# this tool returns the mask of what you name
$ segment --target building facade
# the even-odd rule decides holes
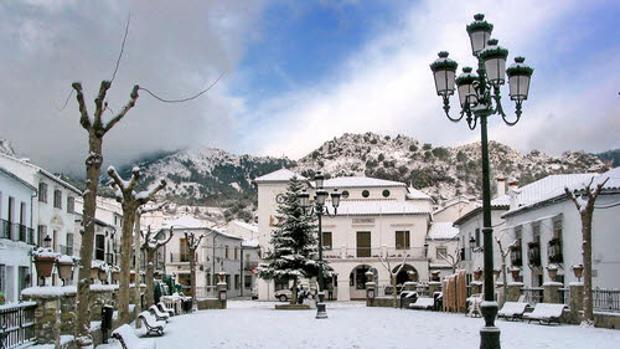
[[[36,243],[33,226],[34,222],[33,208],[37,192],[35,187],[0,166],[0,292],[4,302],[11,303],[19,301],[20,290],[32,286],[32,269],[31,252]]]
[[[364,285],[367,280],[365,273],[370,270],[376,275],[381,290],[390,284],[390,272],[383,266],[389,263],[391,270],[397,270],[404,260],[405,265],[397,277],[399,284],[409,281],[427,281],[429,266],[425,244],[431,217],[433,203],[431,198],[425,194],[400,182],[364,177],[340,177],[326,180],[323,187],[328,191],[339,190],[342,195],[336,215],[324,216],[322,222],[323,257],[334,270],[335,275],[326,285],[328,297],[339,300],[361,299],[365,297]],[[259,244],[264,255],[270,251],[270,237],[277,224],[276,212],[278,201],[287,190],[289,180],[294,176],[304,180],[304,178],[287,169],[282,169],[255,179],[258,191],[258,228]],[[259,279],[258,295],[260,300],[273,300],[275,290],[288,287],[287,283]],[[314,188],[307,185],[312,197]],[[325,205],[331,208],[330,200]]]

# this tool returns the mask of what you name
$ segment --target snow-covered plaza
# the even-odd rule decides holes
[[[141,340],[155,342],[157,348],[339,348],[430,348],[437,349],[477,347],[479,340],[479,330],[483,324],[483,320],[469,318],[459,314],[380,308],[368,308],[362,302],[328,303],[329,318],[325,320],[314,320],[314,311],[274,311],[274,303],[249,301],[229,301],[227,310],[210,310],[174,317],[167,326],[163,337],[155,337]],[[620,341],[620,331],[594,328],[583,328],[571,325],[547,326],[522,322],[510,322],[498,320],[501,329],[502,349],[516,348],[594,348],[598,349],[617,348]]]

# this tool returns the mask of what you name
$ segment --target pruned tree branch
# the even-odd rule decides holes
[[[104,104],[107,92],[111,86],[111,82],[106,80],[101,81],[99,92],[94,102],[96,107],[94,114],[93,126],[96,131],[102,130],[103,126],[102,122],[101,117],[105,109]]]
[[[80,115],[80,123],[85,130],[90,130],[91,126],[90,120],[85,102],[84,97],[82,90],[82,86],[80,82],[75,82],[71,85],[76,92],[76,98],[78,103]]]
[[[140,205],[143,205],[150,201],[154,200],[156,194],[164,188],[165,188],[166,184],[167,184],[165,180],[161,179],[158,185],[152,189],[141,192],[135,195],[137,203]]]
[[[136,84],[133,87],[132,91],[130,95],[130,99],[127,103],[121,110],[118,114],[109,121],[104,128],[104,133],[108,132],[111,128],[123,118],[127,113],[130,110],[134,107],[137,100],[139,96],[138,91],[140,86]]]

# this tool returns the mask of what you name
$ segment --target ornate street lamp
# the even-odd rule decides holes
[[[498,41],[490,38],[494,26],[485,21],[483,14],[476,14],[472,23],[465,26],[471,42],[472,54],[478,59],[478,68],[475,74],[472,68],[465,67],[459,77],[453,77],[458,64],[448,57],[448,53],[444,51],[439,53],[439,58],[430,65],[434,77],[437,94],[443,98],[443,108],[447,117],[454,122],[458,122],[465,116],[469,129],[474,130],[480,120],[482,163],[483,223],[483,246],[493,246],[491,217],[488,143],[487,134],[487,117],[499,114],[507,125],[512,126],[518,122],[521,116],[522,102],[527,100],[533,69],[525,64],[523,57],[515,57],[515,63],[505,69],[508,50],[498,45]],[[481,308],[486,325],[481,329],[481,349],[500,348],[500,330],[493,324],[499,308],[494,298],[493,267],[493,248],[484,248],[484,301]],[[509,121],[502,107],[500,90],[506,81],[506,75],[508,79],[510,99],[515,102],[515,117]],[[459,117],[452,117],[449,113],[449,97],[454,94],[455,86],[458,92],[461,109]]]
[[[325,285],[323,265],[322,218],[323,215],[332,216],[336,216],[340,201],[341,194],[336,188],[330,193],[323,188],[325,176],[318,170],[314,177],[315,184],[314,207],[310,203],[310,195],[305,189],[297,195],[298,201],[303,210],[305,215],[316,215],[318,219],[318,242],[319,276],[318,274],[319,287],[316,318],[319,319],[327,318],[326,307],[324,300],[324,293]],[[326,200],[329,195],[331,198],[331,203],[333,210],[331,214],[329,208],[326,204]]]

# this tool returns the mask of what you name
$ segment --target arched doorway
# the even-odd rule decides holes
[[[417,282],[419,277],[417,270],[412,266],[408,264],[405,264],[398,274],[396,275],[397,285],[401,285],[402,286],[405,282],[410,281]],[[393,267],[393,272],[396,272],[400,266],[401,265],[399,265],[394,268]]]
[[[366,299],[365,288],[365,284],[368,280],[365,273],[369,271],[373,272],[376,281],[378,274],[376,268],[364,264],[354,267],[349,276],[350,284],[350,299]]]

